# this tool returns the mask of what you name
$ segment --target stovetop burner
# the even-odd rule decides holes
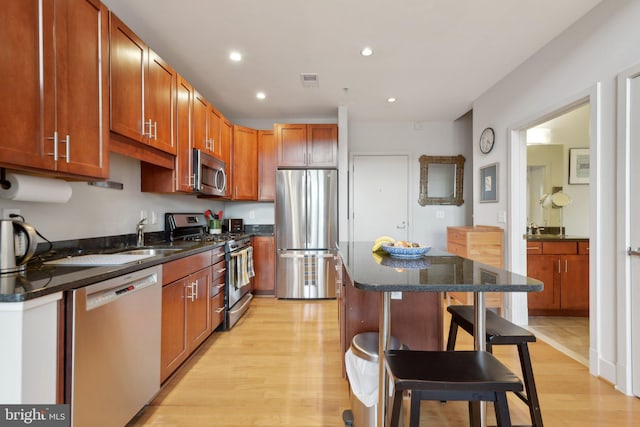
[[[223,243],[235,243],[236,240],[247,238],[248,234],[245,233],[231,232],[215,234],[208,234],[207,222],[204,214],[165,213],[165,239],[168,241],[185,241]]]

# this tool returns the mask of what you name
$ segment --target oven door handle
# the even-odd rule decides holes
[[[230,311],[230,314],[234,314],[238,312],[243,310],[252,299],[253,298],[253,294],[249,293],[247,293],[248,296],[246,300],[241,306]]]

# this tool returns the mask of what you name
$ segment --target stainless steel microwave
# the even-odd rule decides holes
[[[227,177],[225,169],[225,163],[218,159],[205,153],[198,149],[193,149],[194,190],[196,192],[208,195],[222,196],[226,196]]]

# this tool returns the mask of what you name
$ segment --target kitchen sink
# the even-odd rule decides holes
[[[135,249],[132,249],[120,252],[117,254],[141,255],[149,255],[153,256],[167,254],[183,250],[183,248],[139,248]]]

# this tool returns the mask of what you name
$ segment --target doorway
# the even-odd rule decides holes
[[[351,156],[352,208],[350,214],[352,235],[352,241],[372,241],[383,235],[389,235],[397,240],[409,240],[408,196],[409,168],[409,155],[359,155],[355,154]]]

